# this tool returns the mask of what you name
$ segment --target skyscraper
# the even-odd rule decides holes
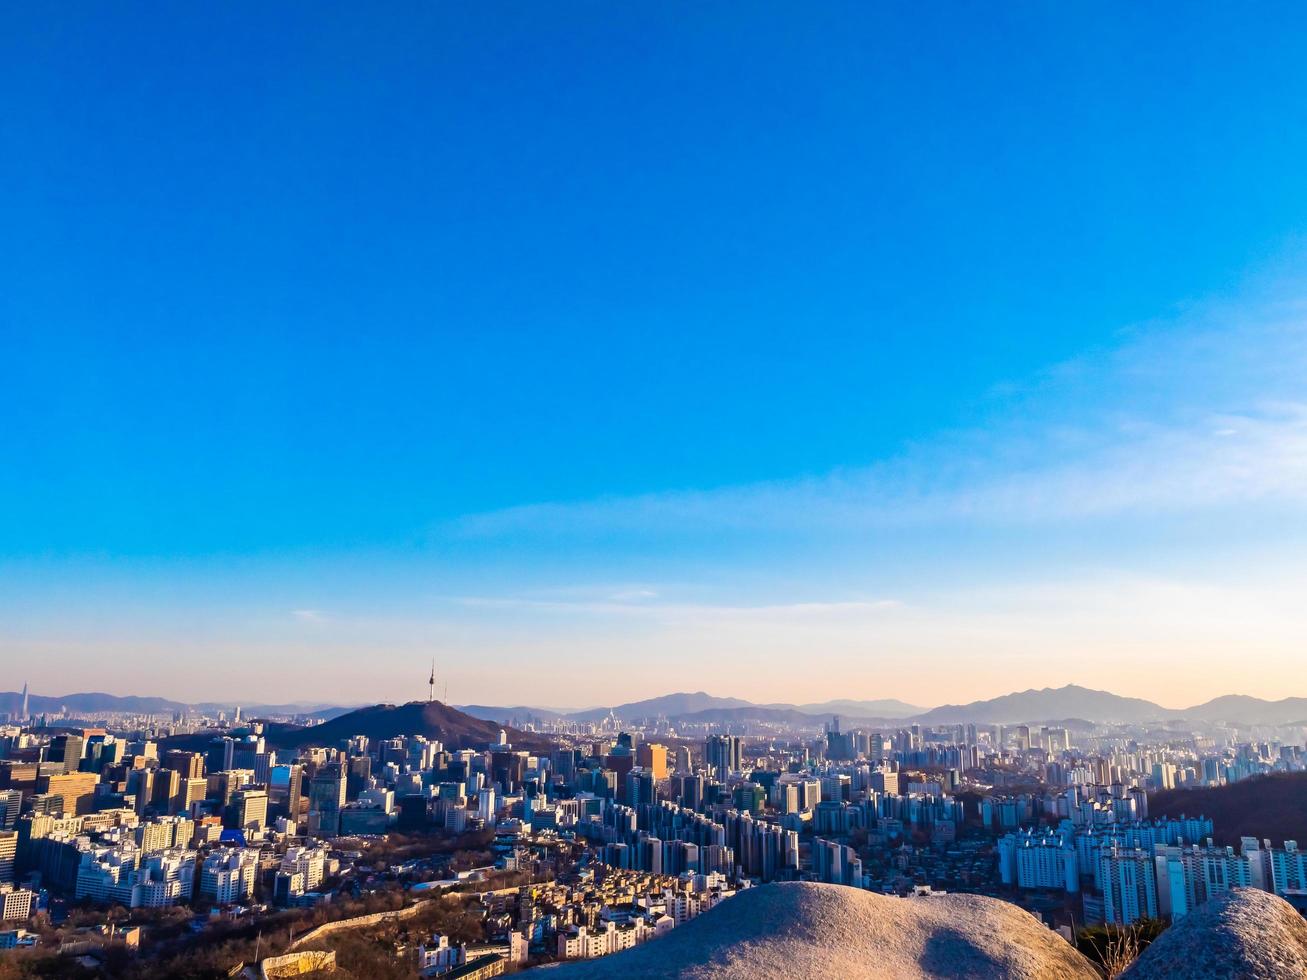
[[[296,762],[291,764],[274,766],[271,771],[270,790],[270,799],[284,807],[287,818],[297,825],[301,818],[302,766]]]
[[[15,881],[15,867],[19,834],[14,831],[0,831],[0,883],[11,884]]]
[[[650,771],[657,782],[666,779],[668,775],[668,752],[666,746],[658,743],[649,743],[641,742],[636,749],[636,760],[638,765]]]
[[[18,789],[0,790],[0,831],[12,830],[16,827],[21,808],[23,793]]]
[[[62,763],[65,772],[74,772],[79,769],[84,749],[84,740],[80,735],[72,734],[60,734],[51,739],[47,751],[47,760]]]
[[[322,837],[333,837],[339,835],[340,813],[346,801],[346,777],[341,764],[333,763],[321,768],[312,778],[310,783],[309,822],[308,832],[312,835]]]
[[[162,763],[163,767],[178,772],[183,779],[202,778],[205,774],[205,764],[204,757],[201,753],[182,750],[170,750],[165,753]]]
[[[228,808],[228,824],[236,828],[262,830],[267,823],[268,801],[268,792],[261,788],[244,788],[236,793],[231,804]]]
[[[742,742],[738,736],[728,735],[709,735],[705,745],[705,762],[713,771],[719,780],[724,779],[729,773],[738,772],[742,769]]]

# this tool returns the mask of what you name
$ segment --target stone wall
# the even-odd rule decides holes
[[[336,955],[334,951],[320,951],[312,950],[291,953],[262,960],[259,965],[261,980],[281,980],[281,978],[292,978],[317,971],[334,972],[336,968]]]
[[[401,921],[415,915],[429,903],[419,902],[403,909],[380,912],[325,923],[305,933],[293,941],[288,948],[292,950],[297,950],[306,944],[339,931],[369,927],[389,921]]]

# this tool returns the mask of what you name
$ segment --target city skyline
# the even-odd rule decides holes
[[[1125,12],[1110,22],[1071,10],[761,10],[749,21],[697,10],[692,31],[675,10],[521,11],[430,9],[415,17],[327,7],[315,21],[239,5],[223,12],[10,11],[0,53],[12,99],[0,167],[14,204],[0,240],[12,281],[0,297],[0,657],[40,691],[98,690],[211,700],[367,703],[418,698],[432,657],[454,703],[584,706],[694,689],[766,703],[821,701],[847,691],[934,706],[1071,683],[1183,707],[1225,694],[1291,697],[1307,635],[1307,249],[1307,185],[1295,176],[1307,145],[1292,11]]]
[[[0,972],[6,980],[280,977],[476,980],[504,977],[831,980],[1307,978],[1307,196],[1307,5],[820,4],[268,4],[231,0],[211,6],[16,5],[0,13],[0,711]]]

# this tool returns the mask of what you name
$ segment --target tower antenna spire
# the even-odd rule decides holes
[[[429,679],[429,696],[428,701],[433,703],[434,699],[435,667],[435,661],[433,657],[431,668],[431,671]]]

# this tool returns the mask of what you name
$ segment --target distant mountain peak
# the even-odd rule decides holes
[[[361,708],[315,726],[288,729],[278,732],[276,739],[280,746],[333,745],[359,734],[378,741],[396,737],[418,735],[440,741],[450,748],[480,748],[495,742],[503,725],[496,722],[478,718],[438,701],[413,701],[401,705],[383,703]],[[551,743],[542,737],[512,729],[505,729],[512,747],[532,750],[547,749]]]

